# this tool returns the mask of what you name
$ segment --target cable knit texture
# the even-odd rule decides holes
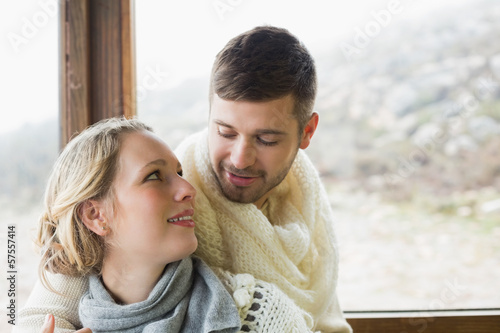
[[[247,273],[261,280],[275,284],[299,306],[313,317],[317,329],[326,332],[351,332],[350,328],[343,316],[337,301],[336,292],[338,256],[332,223],[333,219],[327,196],[316,170],[304,152],[300,149],[289,173],[281,184],[276,187],[267,201],[266,215],[253,204],[244,204],[228,201],[220,191],[211,168],[208,150],[207,129],[188,138],[175,151],[182,164],[185,177],[197,188],[196,209],[197,232],[199,244],[196,254],[204,260],[212,267],[218,267],[234,273]]]
[[[215,271],[228,290],[232,295],[239,312],[242,325],[240,332],[264,332],[268,333],[279,332],[292,332],[303,333],[312,332],[313,321],[310,315],[297,306],[293,301],[274,285],[257,279],[248,274],[232,274],[226,271],[216,269]]]

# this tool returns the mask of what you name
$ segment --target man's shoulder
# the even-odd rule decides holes
[[[299,149],[293,164],[291,172],[300,177],[300,176],[308,178],[312,177],[319,180],[319,174],[317,169],[314,165],[310,158],[307,154],[303,149]]]
[[[194,148],[199,141],[206,137],[207,133],[207,128],[189,135],[183,140],[180,143],[174,150],[174,152],[180,161],[182,161],[185,155],[190,149],[194,149]]]

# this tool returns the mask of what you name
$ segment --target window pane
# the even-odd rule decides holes
[[[9,305],[14,298],[17,312],[23,306],[37,277],[38,257],[32,247],[33,229],[41,212],[41,204],[47,178],[58,151],[58,126],[57,121],[58,99],[58,52],[57,13],[58,3],[54,1],[23,1],[10,3],[0,13],[1,30],[0,53],[0,88],[1,94],[0,149],[0,218],[1,224],[0,239],[4,249],[2,260],[6,271],[14,271],[16,283],[15,298],[10,292],[10,282],[5,278],[0,279],[0,304]],[[15,242],[16,258],[13,269],[7,267],[7,241],[9,224],[15,226]],[[5,316],[0,322],[0,332],[9,332],[13,327],[6,322],[11,318]]]
[[[139,117],[151,124],[173,147],[188,134],[205,127],[208,116],[208,79],[214,56],[230,38],[257,25],[270,24],[287,28],[302,40],[316,59],[319,77],[319,92],[315,108],[320,114],[320,126],[307,152],[319,170],[330,195],[341,252],[339,294],[344,310],[479,308],[500,306],[500,149],[500,43],[499,4],[495,1],[353,1],[340,4],[328,1],[220,1],[175,2],[137,1],[138,109]]]

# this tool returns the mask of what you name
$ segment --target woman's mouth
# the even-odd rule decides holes
[[[192,220],[192,216],[182,216],[184,217],[174,218],[168,219],[167,222],[171,222],[171,223],[173,222],[189,220]]]
[[[196,225],[195,224],[193,220],[194,211],[193,209],[189,209],[168,219],[167,220],[168,223],[180,226],[187,227],[193,227]]]

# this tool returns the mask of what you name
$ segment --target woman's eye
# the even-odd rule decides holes
[[[147,181],[150,180],[160,180],[160,175],[159,171],[156,171],[147,176],[145,180]]]

